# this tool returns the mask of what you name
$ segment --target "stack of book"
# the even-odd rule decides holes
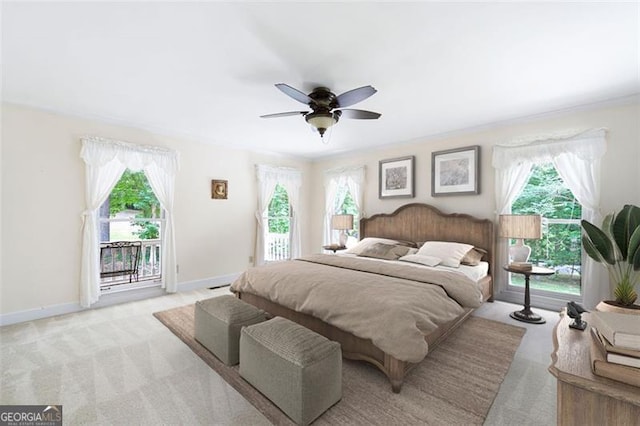
[[[531,271],[532,269],[532,263],[528,262],[511,262],[509,265],[510,268],[523,271]]]
[[[594,374],[636,386],[640,386],[640,315],[634,315],[609,312],[603,312],[593,311],[591,315],[591,366]]]

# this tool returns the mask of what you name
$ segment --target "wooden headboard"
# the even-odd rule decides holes
[[[466,214],[446,214],[434,207],[427,204],[417,203],[412,203],[400,207],[394,212],[390,214],[377,214],[368,218],[360,219],[360,238],[371,237],[377,237],[404,240],[417,242],[432,241],[446,241],[470,244],[487,251],[487,255],[482,259],[489,262],[490,267],[489,271],[490,275],[494,270],[495,239],[492,220],[486,219],[479,219]]]

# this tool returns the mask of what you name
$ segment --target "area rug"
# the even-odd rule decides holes
[[[419,364],[409,372],[399,394],[392,393],[389,381],[383,373],[366,363],[343,360],[343,398],[315,421],[314,425],[358,424],[379,425],[460,425],[483,424],[507,372],[526,329],[473,316],[466,321],[448,338],[437,347]],[[196,353],[207,364],[275,425],[292,425],[292,421],[265,397],[239,376],[238,367],[228,367],[194,339],[194,304],[152,314]]]

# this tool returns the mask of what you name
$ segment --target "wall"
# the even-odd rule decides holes
[[[403,204],[414,202],[428,203],[447,213],[466,213],[482,218],[495,219],[494,171],[491,165],[492,145],[533,136],[543,136],[575,129],[579,130],[604,127],[609,129],[607,153],[602,161],[601,206],[603,213],[616,210],[626,203],[640,204],[640,103],[637,96],[619,101],[615,104],[590,106],[577,111],[557,113],[465,132],[415,141],[411,143],[393,145],[376,150],[370,150],[357,156],[351,154],[322,159],[313,164],[313,187],[322,187],[323,170],[339,167],[366,165],[366,184],[364,206],[366,216],[378,213],[390,213]],[[431,152],[471,145],[481,145],[480,166],[481,170],[480,195],[431,197]],[[382,200],[378,198],[378,164],[379,160],[416,155],[415,198],[388,199]],[[324,199],[320,194],[312,200],[311,223],[321,223],[324,212]],[[322,247],[322,231],[319,227],[312,235],[314,248]]]
[[[0,288],[0,316],[21,312],[54,311],[56,306],[76,306],[79,296],[79,268],[81,245],[81,214],[84,209],[84,165],[79,157],[81,136],[90,134],[142,144],[165,146],[181,152],[181,168],[176,181],[176,227],[180,286],[200,285],[241,272],[248,266],[255,242],[256,185],[254,167],[258,163],[297,167],[303,171],[302,220],[303,253],[319,252],[322,244],[322,225],[324,204],[322,171],[329,168],[364,164],[366,168],[365,210],[368,215],[384,212],[388,213],[407,202],[423,202],[432,204],[446,212],[462,212],[485,218],[494,218],[493,170],[491,166],[491,148],[494,144],[534,135],[543,135],[573,129],[608,127],[608,150],[602,164],[602,208],[605,213],[619,208],[626,203],[640,204],[640,104],[637,98],[620,105],[600,106],[432,138],[318,160],[312,163],[300,160],[208,145],[184,139],[161,136],[142,130],[60,115],[19,106],[2,104],[2,117],[0,229],[2,233]],[[430,173],[431,152],[470,145],[481,145],[481,194],[476,196],[430,197]],[[378,160],[406,156],[416,155],[416,197],[411,199],[378,200]],[[229,179],[229,199],[225,201],[210,199],[210,179]]]
[[[165,146],[179,151],[181,168],[176,178],[175,221],[180,286],[202,285],[246,270],[253,252],[255,240],[256,183],[254,166],[259,163],[300,168],[303,172],[302,203],[308,205],[310,163],[301,160],[213,146],[188,140],[156,135],[147,131],[66,116],[4,103],[2,109],[2,261],[0,311],[1,315],[45,309],[56,313],[55,306],[65,306],[61,313],[78,304],[79,294],[82,213],[84,209],[84,164],[79,156],[82,136],[93,135],[147,145]],[[229,183],[229,200],[212,200],[210,194],[210,179],[227,179]],[[302,241],[309,241],[307,220],[302,216]],[[307,253],[311,248],[309,244],[302,246]]]

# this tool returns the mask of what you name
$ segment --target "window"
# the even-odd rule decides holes
[[[284,167],[275,167],[267,165],[256,165],[256,171],[258,182],[258,200],[256,248],[255,253],[255,265],[261,265],[268,261],[295,258],[301,256],[300,224],[298,220],[300,205],[300,188],[302,184],[302,173],[296,169]],[[287,236],[282,242],[275,244],[270,243],[272,228],[274,233],[287,229]],[[269,250],[273,247],[275,251],[270,254]]]
[[[282,185],[277,184],[273,195],[269,203],[267,214],[268,232],[265,241],[265,261],[271,261],[286,260],[291,258],[291,252],[290,248],[291,244],[290,225],[291,227],[291,208],[287,192]]]
[[[93,136],[83,138],[80,156],[85,163],[86,171],[86,208],[83,214],[83,238],[80,271],[80,305],[86,309],[98,301],[101,295],[100,244],[100,209],[114,187],[127,169],[138,170],[142,168],[158,199],[166,211],[160,233],[162,240],[162,269],[160,286],[168,292],[176,292],[178,284],[177,277],[177,260],[175,242],[175,231],[173,221],[173,204],[175,189],[175,177],[179,166],[178,153],[168,148],[132,144],[122,141],[112,140]]]
[[[338,242],[339,233],[331,228],[332,217],[337,214],[352,214],[354,217],[354,224],[353,229],[347,231],[348,238],[347,243],[348,247],[356,243],[359,237],[359,221],[363,214],[361,210],[363,203],[363,193],[362,188],[365,181],[365,170],[363,165],[358,167],[332,169],[324,171],[325,199],[325,211],[323,241],[323,245],[327,245]]]
[[[136,280],[132,284],[128,275],[113,274],[113,270],[117,272],[119,259],[125,256],[124,251],[118,255],[101,256],[101,271],[112,271],[101,278],[100,287],[102,291],[140,287],[140,282],[159,281],[161,277],[161,244],[164,222],[164,212],[143,171],[133,172],[127,168],[100,209],[99,236],[99,243],[102,250],[106,247],[105,243],[123,241],[140,241],[141,245]]]
[[[570,295],[581,295],[581,230],[580,221],[582,214],[582,207],[560,177],[552,162],[533,165],[528,181],[512,205],[512,213],[517,214],[540,214],[543,219],[543,235],[541,240],[527,240],[526,244],[532,248],[530,260],[533,264],[554,269],[557,273],[552,276],[532,276],[530,283],[532,292],[541,291]],[[510,285],[524,287],[524,277],[520,274],[511,274]]]

